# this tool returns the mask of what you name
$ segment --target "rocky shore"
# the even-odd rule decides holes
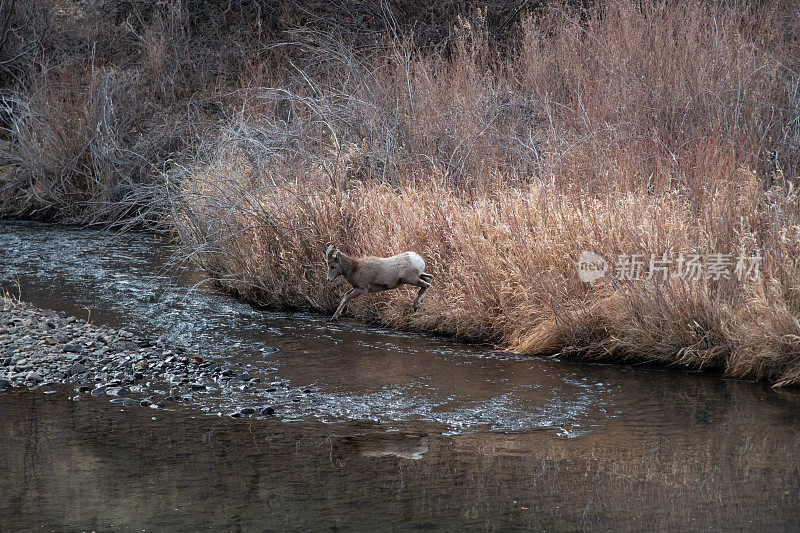
[[[126,406],[141,405],[160,409],[194,391],[211,391],[234,387],[241,390],[259,385],[260,379],[238,372],[233,366],[205,360],[185,348],[139,337],[125,330],[99,326],[55,311],[39,309],[20,301],[5,297],[0,300],[0,392],[18,386],[33,388],[50,385],[75,384],[77,393],[112,397],[111,401]],[[270,415],[275,411],[270,407],[248,407],[229,415],[234,416],[258,414]],[[158,382],[167,392],[150,384]]]

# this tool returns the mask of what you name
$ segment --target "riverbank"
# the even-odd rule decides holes
[[[55,9],[63,33],[43,31],[52,60],[22,65],[4,104],[9,142],[0,155],[0,214],[83,224],[115,224],[155,228],[177,236],[183,257],[196,262],[212,280],[247,302],[272,308],[332,313],[344,291],[325,283],[322,254],[329,242],[354,255],[390,255],[412,249],[424,257],[436,279],[421,311],[411,314],[407,290],[360,297],[346,308],[356,318],[397,328],[490,343],[515,352],[684,368],[783,386],[800,383],[800,204],[797,186],[800,174],[800,20],[789,2],[645,4],[616,0],[609,2],[502,2],[484,9],[426,4],[443,18],[428,18],[424,9],[381,4],[380,14],[365,5],[309,20],[321,5],[282,14],[208,1],[200,11],[106,3],[107,10]],[[577,267],[584,255],[601,259],[603,276],[587,282]]]
[[[721,528],[732,523],[764,529],[791,528],[797,521],[797,481],[799,392],[692,373],[521,356],[428,335],[416,335],[367,326],[349,318],[330,323],[320,314],[272,312],[243,304],[199,282],[200,273],[164,271],[172,246],[145,234],[116,235],[106,230],[4,220],[0,225],[0,273],[2,285],[40,309],[53,309],[100,324],[150,340],[163,339],[164,350],[187,346],[182,356],[201,355],[263,380],[245,392],[237,386],[178,394],[176,401],[166,400],[171,387],[164,379],[143,379],[124,397],[75,393],[78,383],[9,389],[0,395],[1,510],[7,528],[69,530],[149,529],[152,525],[258,529],[265,524],[287,524],[309,530],[342,528],[528,529],[550,523],[555,530],[643,525],[650,529]],[[276,407],[274,416],[231,418],[225,415],[257,405]],[[141,399],[165,400],[165,409],[120,405],[124,398]],[[616,496],[592,501],[588,511],[586,493]],[[133,389],[149,380],[148,393]]]
[[[237,370],[234,365],[207,360],[181,346],[168,346],[162,341],[143,338],[125,330],[103,327],[63,313],[37,308],[13,298],[5,297],[0,300],[0,392],[13,387],[35,388],[67,384],[74,384],[78,393],[112,397],[112,402],[128,407],[139,405],[162,409],[171,403],[188,399],[196,391],[257,387],[262,381]],[[247,407],[231,415],[273,414],[274,409],[270,407]]]

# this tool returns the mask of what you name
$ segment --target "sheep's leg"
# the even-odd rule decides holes
[[[421,287],[412,305],[414,312],[418,309],[419,305],[424,297],[427,291],[431,288],[431,284],[429,282],[422,279],[422,275],[420,275],[420,279],[418,281],[415,285]],[[430,276],[429,279],[433,279]]]
[[[361,289],[353,288],[344,296],[338,307],[336,311],[330,320],[334,320],[338,318],[341,314],[345,306],[349,301],[366,292],[365,290]]]

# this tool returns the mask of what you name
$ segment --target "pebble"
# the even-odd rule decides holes
[[[87,370],[86,366],[78,362],[76,362],[70,366],[67,370],[66,375],[73,376],[79,374],[85,373]]]
[[[112,396],[125,396],[130,393],[130,389],[127,387],[121,387],[111,387],[106,389],[106,394]]]
[[[126,407],[140,406],[140,402],[131,398],[115,398],[111,400],[111,403],[120,404]]]
[[[248,372],[236,371],[228,362],[208,360],[208,355],[201,356],[181,346],[168,346],[164,339],[152,340],[139,337],[129,331],[95,325],[48,310],[41,310],[23,302],[0,297],[0,393],[14,387],[26,386],[33,387],[73,382],[78,395],[71,399],[77,401],[81,394],[112,397],[109,401],[126,406],[143,406],[155,409],[164,408],[171,402],[185,400],[197,392],[242,390],[257,386],[262,381]],[[254,414],[273,415],[276,411],[271,407],[245,407],[228,415],[235,418]],[[163,394],[149,387],[171,385],[170,396],[158,398]],[[277,387],[286,387],[282,382],[268,381],[266,392],[275,392]]]
[[[44,380],[44,379],[38,372],[32,371],[26,375],[25,380],[25,381],[34,382],[40,382]]]

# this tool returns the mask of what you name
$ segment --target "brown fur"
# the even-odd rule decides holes
[[[347,303],[351,300],[367,292],[377,292],[393,289],[405,284],[421,287],[413,303],[413,309],[416,311],[426,292],[430,289],[433,276],[424,272],[425,262],[422,257],[414,252],[406,252],[387,258],[381,258],[370,256],[358,258],[346,255],[331,245],[326,251],[325,257],[328,268],[328,281],[333,282],[340,275],[344,277],[353,288],[344,296],[331,320],[338,318]]]

